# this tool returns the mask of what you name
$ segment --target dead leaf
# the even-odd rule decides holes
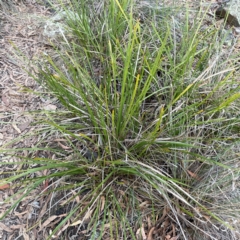
[[[179,236],[180,235],[173,237],[169,240],[177,240]]]
[[[148,215],[147,220],[148,229],[151,229],[152,224],[151,219]]]
[[[172,222],[171,226],[172,224],[172,231],[174,237],[176,235],[176,231],[175,226]]]
[[[144,224],[142,224],[141,231],[142,238],[143,240],[147,240],[147,236],[146,236],[144,228]]]
[[[204,215],[202,216],[208,221],[210,221],[210,216]]]
[[[67,215],[65,214],[61,214],[63,215],[54,215],[47,219],[42,225],[39,230],[40,231],[45,227],[47,226],[53,221],[57,218],[60,218]]]
[[[9,227],[14,230],[17,229],[23,229],[24,227],[24,225],[13,225]]]
[[[54,215],[52,216],[45,221],[42,225],[39,230],[40,231],[45,227],[48,225],[57,218],[59,217],[56,215]]]
[[[49,187],[49,181],[47,178],[43,183],[42,187],[42,191],[43,193],[46,192]]]
[[[155,229],[155,227],[152,227],[149,232],[148,235],[147,240],[154,240],[153,237],[153,233]]]
[[[143,209],[149,205],[149,201],[146,201],[142,202],[140,205],[139,203],[139,208],[142,209]]]
[[[100,211],[102,212],[104,210],[105,202],[105,197],[103,196],[101,196],[101,207]]]
[[[75,226],[83,223],[83,221],[81,220],[79,220],[75,222],[70,225],[71,226]]]
[[[9,189],[10,188],[10,184],[2,184],[4,185],[0,185],[0,190]]]
[[[4,224],[0,222],[0,229],[10,233],[14,231],[8,227]]]
[[[140,227],[138,230],[137,228],[136,235],[136,239],[140,239],[140,231],[141,233]]]
[[[111,221],[110,223],[104,224],[104,229],[112,227],[116,222],[117,221]]]
[[[168,213],[169,212],[169,208],[166,206],[164,206],[163,213],[161,217],[158,221],[158,224],[162,223],[162,222]]]
[[[192,172],[189,170],[187,170],[188,173],[192,178],[199,179],[198,175],[197,174]]]
[[[20,218],[23,218],[21,217],[29,212],[27,211],[25,211],[20,213],[15,211],[14,214]]]
[[[41,209],[41,211],[38,216],[38,222],[39,220],[41,225],[41,221],[40,221],[42,217],[45,213],[49,202],[52,197],[53,193],[50,193],[47,198],[41,199],[40,206],[42,206]]]
[[[170,235],[166,235],[165,238],[165,240],[170,240],[171,236]]]
[[[24,228],[22,235],[23,233],[24,240],[30,240],[29,235],[27,234],[25,229]]]
[[[85,220],[83,221],[86,221],[90,219],[92,215],[93,210],[89,210],[88,208],[88,210],[83,219]]]
[[[71,191],[75,197],[76,202],[79,203],[80,203],[80,198],[78,194],[73,190],[71,190]],[[64,205],[66,203],[65,201]],[[68,198],[67,200],[69,201]]]
[[[21,130],[19,129],[15,123],[12,123],[13,128],[20,134],[21,134]]]
[[[47,104],[49,105],[43,106],[44,111],[45,110],[50,111],[55,111],[57,108],[57,106],[52,104]]]
[[[67,146],[66,146],[59,142],[58,141],[58,145],[64,149],[64,150],[68,150],[72,148]]]
[[[58,232],[57,236],[59,236],[68,228],[70,224],[68,220],[67,224],[64,225],[62,229]]]

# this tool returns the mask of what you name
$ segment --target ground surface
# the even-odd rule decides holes
[[[26,148],[30,148],[38,142],[38,137],[34,136],[25,141],[17,141],[14,144],[14,140],[23,135],[32,131],[31,123],[33,120],[31,116],[24,112],[51,108],[55,108],[54,99],[40,97],[34,93],[43,91],[40,86],[21,68],[22,60],[28,61],[34,60],[35,57],[49,48],[43,42],[42,31],[43,29],[41,23],[36,17],[44,18],[50,15],[50,13],[46,6],[37,4],[35,0],[22,2],[18,1],[11,1],[11,5],[6,1],[0,10],[0,93],[1,97],[0,104],[0,146],[3,147],[7,142],[12,141],[12,148],[22,147]],[[36,212],[40,213],[40,209],[44,206],[43,201],[36,204],[37,194],[42,190],[36,189],[30,197],[24,200],[23,204],[14,210],[9,217],[0,222],[0,239],[45,239],[45,237],[33,230],[29,233],[25,233],[30,223],[40,217],[40,215],[35,215]],[[9,204],[3,204],[3,201],[13,194],[13,191],[9,185],[3,185],[0,191],[0,209],[1,215],[9,208]],[[0,169],[2,176],[10,170],[17,170],[18,166],[11,167],[5,166]],[[15,158],[6,158],[2,153],[0,159],[5,162],[11,161]],[[19,59],[16,55],[16,49],[20,50],[24,59]],[[15,200],[19,197],[15,195]],[[26,149],[25,154],[28,154]]]
[[[25,60],[34,60],[39,54],[49,50],[46,39],[42,36],[43,26],[43,22],[38,19],[49,17],[53,13],[43,4],[39,5],[36,0],[27,0],[23,2],[15,0],[8,4],[2,5],[0,11],[0,108],[0,147],[3,147],[7,142],[12,141],[11,147],[32,148],[38,141],[38,136],[33,136],[27,141],[17,141],[16,139],[27,133],[32,131],[31,121],[33,121],[32,116],[24,112],[46,109],[51,109],[55,110],[57,107],[56,100],[47,96],[43,98],[35,94],[37,92],[42,92],[42,88],[21,68],[22,62],[16,55],[16,49],[20,49],[25,57]],[[39,220],[44,213],[51,200],[51,196],[45,199],[39,199],[38,194],[43,189],[37,189],[27,198],[6,218],[0,222],[0,239],[30,239],[34,240],[39,239],[45,239],[44,234],[44,228],[52,224],[56,224],[60,219],[61,214],[53,213],[45,223],[40,228],[40,232],[32,223]],[[2,215],[11,204],[4,204],[4,200],[13,194],[13,191],[9,185],[0,186],[0,212]],[[14,169],[6,166],[0,168],[1,175],[5,177],[5,173]],[[1,153],[0,160],[6,162],[12,161],[13,159],[7,158]],[[32,230],[27,232],[28,225],[33,225]],[[17,171],[18,167],[17,165],[13,168]],[[26,149],[24,154],[29,154]],[[217,1],[210,1],[216,4]],[[15,195],[15,200],[19,197]]]

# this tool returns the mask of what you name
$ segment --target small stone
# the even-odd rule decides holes
[[[222,18],[224,18],[229,25],[232,26],[236,27],[240,27],[240,24],[237,17],[231,14],[230,11],[229,11],[222,7],[219,7],[216,11],[215,13],[217,17]]]
[[[240,0],[228,0],[227,1],[223,1],[219,2],[223,4],[220,5],[222,6],[217,9],[216,14],[217,15],[221,18],[223,18],[225,19],[227,24],[232,27],[240,27]]]

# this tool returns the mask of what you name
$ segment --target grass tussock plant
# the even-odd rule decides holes
[[[50,56],[45,58],[47,63],[40,71],[38,80],[56,96],[67,111],[51,113],[46,112],[40,123],[47,125],[43,132],[59,136],[58,145],[42,142],[41,146],[32,149],[33,158],[24,157],[22,164],[32,167],[24,168],[4,181],[10,182],[18,180],[25,184],[23,195],[6,214],[19,204],[31,191],[45,184],[39,197],[47,198],[48,194],[58,196],[45,212],[44,219],[60,204],[64,209],[65,216],[53,229],[48,238],[59,236],[64,231],[67,236],[69,227],[84,239],[140,239],[147,235],[149,239],[176,237],[180,239],[190,239],[195,236],[217,238],[214,231],[219,225],[231,229],[231,224],[226,222],[226,217],[232,217],[234,213],[230,210],[223,214],[220,210],[228,208],[232,203],[226,198],[214,198],[227,189],[239,173],[239,166],[232,170],[233,163],[229,164],[232,156],[239,157],[232,146],[236,146],[239,140],[239,119],[235,112],[239,110],[235,103],[240,97],[238,84],[239,72],[234,65],[238,58],[224,60],[224,55],[217,31],[211,27],[202,31],[202,21],[190,23],[187,13],[184,21],[179,22],[163,9],[144,9],[140,19],[138,10],[143,8],[133,1],[121,0],[110,0],[99,3],[88,1],[72,1],[71,8],[76,14],[69,14],[67,23],[71,38],[62,43],[62,50],[56,50],[61,60],[61,65]],[[33,172],[43,172],[46,174],[36,174],[28,179]],[[225,180],[223,189],[220,171]],[[237,203],[234,207],[235,214],[238,210]],[[45,145],[50,148],[44,150]]]

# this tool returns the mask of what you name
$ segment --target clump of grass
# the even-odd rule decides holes
[[[64,228],[67,236],[67,228],[74,227],[76,233],[84,239],[144,239],[145,235],[150,239],[166,238],[190,239],[198,236],[218,239],[214,229],[221,225],[231,230],[231,224],[226,222],[227,218],[233,216],[240,209],[238,205],[226,210],[232,203],[227,198],[219,196],[231,185],[231,180],[239,175],[238,168],[233,169],[232,157],[238,155],[233,148],[239,139],[239,117],[234,113],[240,109],[233,103],[240,98],[239,86],[235,87],[239,73],[235,66],[235,59],[223,59],[222,44],[219,40],[218,33],[212,26],[202,31],[202,21],[190,23],[186,13],[185,21],[179,22],[172,16],[174,12],[167,8],[145,9],[139,18],[140,9],[136,2],[125,0],[110,0],[99,3],[80,1],[72,1],[71,7],[77,14],[69,14],[67,25],[72,35],[71,40],[66,37],[61,51],[57,51],[61,60],[61,65],[49,56],[46,64],[40,71],[39,79],[58,99],[66,110],[61,112],[44,113],[42,119],[38,116],[38,122],[45,125],[42,131],[52,136],[61,135],[60,147],[44,141],[32,150],[32,155],[38,150],[38,156],[54,155],[54,157],[21,158],[23,163],[34,167],[24,168],[6,181],[10,182],[18,180],[25,184],[24,193],[12,208],[16,206],[22,199],[44,183],[48,183],[41,196],[54,193],[60,200],[49,207],[49,212],[60,203],[65,208],[66,216],[54,228],[48,238],[59,236]],[[48,175],[43,175],[28,179],[30,173],[47,171]]]

